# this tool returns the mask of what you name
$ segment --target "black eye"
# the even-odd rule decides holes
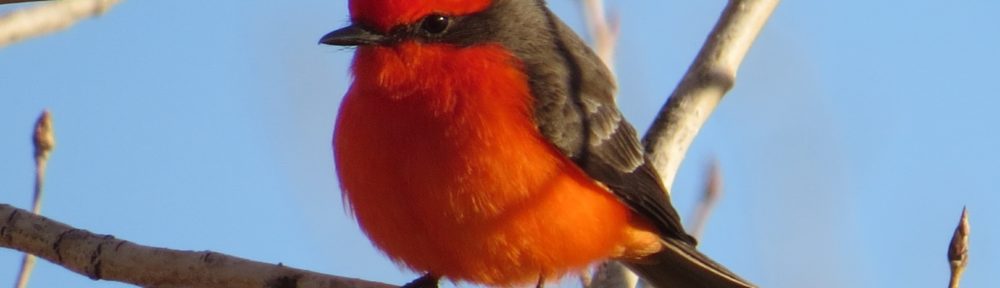
[[[439,34],[445,31],[448,27],[451,21],[449,17],[441,15],[434,14],[424,18],[419,28],[431,34]]]

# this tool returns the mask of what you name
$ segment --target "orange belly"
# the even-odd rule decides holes
[[[375,245],[394,260],[412,269],[463,281],[503,286],[533,283],[540,277],[551,279],[585,267],[592,262],[621,254],[631,230],[629,211],[614,196],[592,180],[543,138],[531,122],[531,99],[524,75],[511,65],[511,56],[496,47],[409,47],[404,43],[395,48],[367,47],[359,49],[356,60],[369,65],[353,67],[357,79],[342,104],[335,130],[334,142],[337,167],[344,195],[361,227]],[[447,63],[463,62],[464,66],[451,68]],[[474,67],[475,71],[459,71],[460,67]]]

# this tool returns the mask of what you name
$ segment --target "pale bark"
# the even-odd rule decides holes
[[[65,0],[61,1],[53,1],[35,6],[17,10],[5,15],[0,16],[0,48],[25,39],[59,31],[67,28],[79,21],[101,14],[120,2],[120,0]],[[4,4],[29,1],[5,1],[0,4]]]
[[[643,140],[647,151],[668,189],[672,186],[678,169],[690,145],[699,131],[723,97],[734,85],[738,69],[757,36],[778,4],[780,0],[730,0],[715,27],[706,40],[694,62],[689,68],[681,81],[659,113]]]

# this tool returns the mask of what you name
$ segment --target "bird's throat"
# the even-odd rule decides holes
[[[361,92],[365,97],[416,98],[410,100],[426,106],[413,108],[429,109],[436,114],[446,113],[454,110],[458,104],[477,105],[503,105],[502,109],[530,110],[531,100],[525,87],[509,87],[514,79],[521,79],[525,77],[520,63],[515,57],[498,45],[489,44],[466,47],[460,47],[449,44],[425,43],[414,41],[408,41],[389,46],[374,46],[360,47],[355,57],[353,68],[355,82],[352,89],[374,90]]]

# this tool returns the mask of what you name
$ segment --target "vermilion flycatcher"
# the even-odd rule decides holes
[[[352,69],[355,78],[341,105],[334,133],[335,160],[344,196],[361,227],[374,244],[396,262],[431,276],[495,286],[535,284],[541,279],[556,280],[567,272],[580,271],[598,260],[620,260],[657,287],[748,287],[752,285],[695,250],[696,241],[684,231],[654,168],[649,164],[632,126],[624,120],[614,101],[615,86],[608,70],[593,52],[539,0],[350,0],[351,25],[323,36],[321,44],[357,47]]]

